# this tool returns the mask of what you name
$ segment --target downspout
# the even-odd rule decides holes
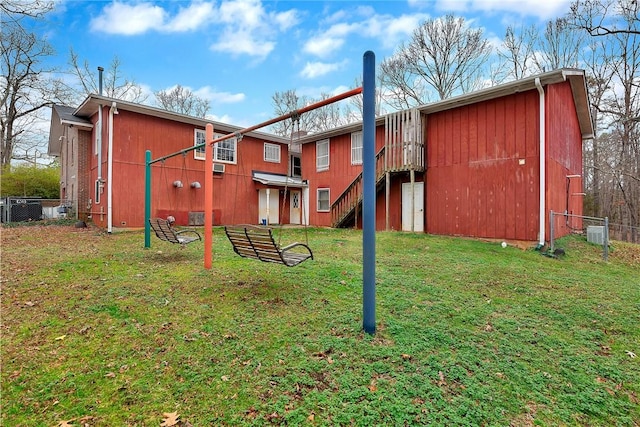
[[[97,179],[100,182],[102,179],[102,113],[103,105],[100,103],[98,113],[98,121],[97,144],[97,160],[98,162]]]
[[[97,145],[96,149],[97,151],[97,180],[96,184],[95,193],[97,199],[101,190],[102,180],[102,149],[103,117],[103,105],[99,103],[98,120]],[[99,76],[99,95],[102,96],[102,82],[103,68],[98,66]],[[99,198],[95,203],[99,203]]]
[[[107,232],[112,233],[112,206],[113,198],[112,200],[113,177],[113,128],[114,114],[118,114],[116,103],[117,102],[113,101],[109,111],[108,136],[108,150],[107,154],[108,158],[107,169]]]
[[[545,106],[545,96],[544,89],[539,78],[535,78],[535,84],[539,93],[539,102],[540,106],[539,111],[539,126],[540,130],[539,135],[540,140],[539,141],[540,146],[539,153],[539,177],[540,181],[539,185],[540,189],[539,204],[539,241],[536,249],[539,250],[544,246],[545,242],[546,207],[545,203],[546,189],[546,149],[545,151],[546,133]]]

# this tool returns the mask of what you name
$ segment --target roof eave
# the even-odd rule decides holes
[[[185,123],[204,128],[209,123],[213,124],[215,131],[230,133],[241,131],[242,127],[191,116],[166,110],[159,108],[94,94],[90,94],[75,111],[73,115],[84,116],[91,116],[97,113],[100,105],[105,106],[111,106],[114,101],[119,109],[178,122]],[[255,131],[245,134],[255,138],[288,145],[289,141],[283,137],[265,132]]]

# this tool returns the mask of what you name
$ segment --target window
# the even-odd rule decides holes
[[[329,170],[329,141],[327,138],[326,140],[318,141],[316,143],[316,165],[318,171]]]
[[[224,140],[219,142],[214,145],[214,160],[223,162],[234,163],[236,162],[236,141],[235,137],[230,139]]]
[[[351,165],[358,165],[362,164],[363,152],[363,139],[362,132],[355,132],[351,134]]]
[[[214,161],[234,163],[236,162],[236,138],[232,138],[216,143],[214,146]],[[206,135],[205,130],[199,129],[195,129],[194,138],[194,146],[203,145],[195,149],[194,150],[194,159],[205,160],[205,151]],[[214,135],[214,139],[224,136],[223,134],[215,133]]]
[[[330,212],[330,190],[327,188],[322,188],[317,190],[317,212]]]
[[[194,145],[197,146],[203,144],[205,144],[206,140],[206,134],[205,130],[195,129],[194,138]],[[205,159],[205,146],[203,145],[195,149],[194,150],[194,159],[198,159],[203,160]]]
[[[264,143],[264,161],[269,162],[280,163],[281,153],[281,149],[280,145],[267,143]]]
[[[301,177],[301,157],[297,155],[291,155],[291,165],[290,163],[291,170],[289,171],[290,175],[290,176],[297,177]]]

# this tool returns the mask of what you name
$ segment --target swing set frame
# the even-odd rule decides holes
[[[206,136],[205,143],[192,146],[171,154],[152,160],[151,150],[146,150],[145,158],[145,247],[150,247],[151,233],[149,221],[151,217],[151,165],[169,158],[186,153],[204,146],[205,150],[204,190],[205,194],[204,243],[204,269],[212,269],[213,217],[213,147],[218,142],[240,136],[283,120],[294,118],[304,113],[359,94],[363,94],[363,264],[363,330],[370,335],[375,333],[375,190],[375,54],[371,51],[366,51],[363,56],[363,86],[329,98],[233,133],[214,138],[214,126],[210,123],[206,125]]]
[[[156,163],[163,162],[168,159],[180,155],[185,156],[188,152],[205,147],[204,191],[205,195],[204,222],[204,230],[211,230],[213,226],[212,210],[213,206],[213,148],[216,143],[233,138],[240,138],[246,134],[259,129],[287,119],[295,119],[305,113],[362,93],[363,88],[359,87],[287,113],[269,120],[237,131],[214,138],[214,128],[212,123],[206,124],[206,132],[205,143],[194,145],[164,156],[153,159],[151,150],[146,150],[145,157],[145,248],[151,247],[151,231],[149,221],[151,217],[151,185],[152,177],[151,166]],[[204,257],[204,267],[209,270],[212,266],[212,240],[211,233],[204,232],[204,239],[205,252]]]

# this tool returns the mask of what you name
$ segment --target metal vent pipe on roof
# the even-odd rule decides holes
[[[102,96],[103,94],[103,74],[104,68],[100,66],[98,68],[99,76],[99,80],[98,78],[99,84],[99,95]]]

